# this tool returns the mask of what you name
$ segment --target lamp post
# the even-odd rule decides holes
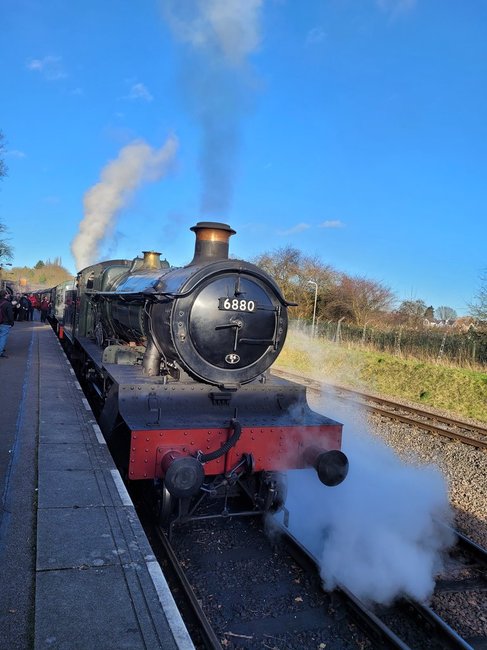
[[[315,321],[316,317],[317,297],[318,285],[316,281],[315,281],[310,280],[306,282],[309,284],[314,285],[315,290],[314,301],[313,315],[312,322],[312,339],[315,335]]]

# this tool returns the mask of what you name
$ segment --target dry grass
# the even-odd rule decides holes
[[[284,349],[276,366],[300,371],[323,380],[404,399],[453,412],[458,415],[468,417],[487,422],[487,373],[475,370],[447,366],[443,363],[439,364],[411,359],[404,359],[388,354],[337,345],[320,339],[314,340],[297,333],[290,333]]]

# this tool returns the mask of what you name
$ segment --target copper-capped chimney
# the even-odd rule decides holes
[[[217,222],[199,222],[189,230],[196,233],[195,251],[194,256],[189,265],[194,265],[207,262],[228,259],[229,245],[229,240],[232,235],[236,233],[229,225]]]

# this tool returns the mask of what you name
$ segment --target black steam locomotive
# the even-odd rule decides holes
[[[231,512],[230,505],[246,497],[251,512],[274,511],[282,506],[285,498],[283,470],[313,466],[324,484],[334,486],[345,478],[349,464],[341,449],[342,425],[310,410],[303,386],[270,376],[269,369],[281,351],[286,337],[289,304],[272,278],[253,264],[228,258],[229,239],[235,232],[226,224],[200,221],[191,229],[197,235],[193,261],[181,268],[172,267],[155,252],[145,252],[142,259],[106,261],[86,268],[78,274],[75,289],[63,284],[55,289],[56,323],[82,378],[99,405],[99,424],[127,480],[153,481],[160,493],[161,517],[166,520],[193,517],[203,502],[217,503],[224,515]]]

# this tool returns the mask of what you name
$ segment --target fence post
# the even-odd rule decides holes
[[[437,356],[437,362],[443,356],[446,338],[447,333],[445,332],[442,339],[439,352]]]
[[[335,335],[335,339],[334,339],[336,343],[340,343],[341,339],[341,324],[345,317],[341,317],[338,321]]]
[[[362,338],[362,342],[363,346],[365,344],[366,336],[366,330],[367,322],[365,322],[363,327]]]
[[[401,341],[402,331],[402,327],[400,327],[398,333],[396,337],[395,346],[395,353],[399,355],[401,352]]]

